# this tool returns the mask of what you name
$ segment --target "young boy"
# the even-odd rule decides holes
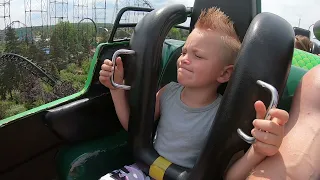
[[[177,75],[178,83],[172,82],[168,84],[159,90],[156,96],[156,100],[155,119],[160,118],[154,145],[155,150],[162,156],[174,163],[185,167],[192,168],[196,162],[199,155],[204,145],[213,120],[220,104],[222,96],[216,92],[220,84],[228,81],[233,71],[233,66],[241,44],[234,29],[233,24],[227,16],[217,8],[210,8],[206,12],[202,12],[193,30],[188,37],[182,50],[182,54],[177,61]],[[245,179],[253,168],[257,165],[267,156],[271,156],[277,153],[283,137],[283,126],[288,119],[288,113],[282,110],[277,109],[273,109],[270,113],[273,118],[271,121],[262,120],[267,110],[261,101],[255,102],[255,107],[257,114],[257,119],[252,123],[255,127],[252,131],[253,136],[257,139],[256,143],[230,168],[226,174],[226,179]],[[104,85],[110,89],[118,117],[123,127],[127,130],[130,110],[126,99],[124,90],[116,89],[112,86],[109,79],[113,71],[115,71],[115,81],[121,85],[123,82],[123,67],[121,59],[119,57],[116,62],[117,66],[113,69],[111,60],[105,60],[101,68],[99,80]],[[139,170],[137,166],[131,165],[104,176],[100,180],[112,179],[116,176],[120,179],[125,176],[128,179],[149,179]]]

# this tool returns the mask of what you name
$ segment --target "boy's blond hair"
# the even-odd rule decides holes
[[[241,46],[241,43],[234,28],[234,24],[226,14],[222,12],[219,8],[214,7],[212,8],[211,8],[206,11],[202,11],[195,25],[195,27],[201,29],[208,30],[208,29],[221,34],[221,39],[224,45],[224,51],[221,55],[224,60],[229,64],[234,64],[239,51]]]

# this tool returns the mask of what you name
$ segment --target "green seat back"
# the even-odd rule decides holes
[[[176,64],[177,60],[181,54],[182,48],[185,42],[183,41],[170,39],[166,39],[163,46],[162,57],[162,70],[159,79],[159,83],[160,87],[162,87],[167,84],[173,81],[177,82],[177,71]]]
[[[282,95],[279,101],[279,103],[278,107],[285,110],[290,111],[290,108],[295,91],[303,76],[307,71],[308,70],[292,65],[290,71],[290,73],[287,80],[286,86]]]

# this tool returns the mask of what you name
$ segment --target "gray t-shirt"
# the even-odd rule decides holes
[[[184,104],[180,99],[181,93],[184,87],[177,83],[172,82],[167,85],[165,90],[160,98],[161,115],[157,129],[154,145],[154,147],[159,154],[175,164],[185,167],[192,168],[196,162],[201,150],[206,142],[207,136],[221,101],[222,97],[220,94],[214,102],[204,107],[198,108],[191,108]]]

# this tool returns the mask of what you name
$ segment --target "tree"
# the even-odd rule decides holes
[[[0,70],[0,90],[1,98],[4,99],[5,99],[7,93],[9,94],[11,99],[12,99],[12,91],[19,86],[20,80],[21,82],[22,77],[21,73],[17,70],[17,66],[13,61],[9,61],[4,59],[1,59],[1,61],[4,61],[2,66]]]
[[[168,32],[167,38],[181,40],[182,39],[181,34],[179,30],[180,29],[174,28],[172,28],[169,33]]]
[[[44,34],[43,32],[40,37],[40,39],[37,45],[39,45],[37,47],[42,50],[45,48],[47,48],[49,44],[48,43],[45,35]]]
[[[47,59],[46,59],[44,51],[40,49],[34,44],[30,44],[28,48],[28,51],[26,57],[27,55],[28,59],[35,63],[43,68],[43,67],[47,67]]]
[[[60,69],[62,69],[64,68],[60,65],[65,63],[61,62],[60,63],[60,59],[64,58],[68,58],[66,56],[66,50],[63,46],[62,43],[63,43],[61,39],[59,38],[59,34],[56,29],[55,31],[52,35],[50,39],[50,54],[52,60],[54,60],[50,62],[54,64],[54,65]]]
[[[100,37],[98,42],[101,43],[106,43],[109,39],[110,33],[103,29],[103,30],[100,34],[99,33]]]
[[[184,29],[172,28],[169,33],[168,32],[167,38],[179,40],[181,40],[185,41],[187,38],[189,34],[189,31]]]
[[[17,71],[18,65],[12,60],[11,60],[4,58],[0,59],[2,66],[1,64],[0,71],[0,91],[1,99],[5,99],[7,93],[9,94],[11,99],[12,99],[12,92],[14,88],[18,87],[22,77],[18,70]],[[20,44],[17,37],[14,29],[10,27],[9,26],[6,30],[5,37],[5,42],[6,40],[5,47],[5,52],[7,52],[19,54],[22,52]]]
[[[6,40],[5,48],[5,52],[10,52],[18,54],[22,53],[21,52],[21,50],[19,46],[20,43],[18,41],[18,37],[17,37],[14,29],[10,27],[8,27],[5,34],[5,42]]]
[[[59,70],[63,69],[67,66],[66,65],[75,61],[74,57],[77,52],[77,48],[78,40],[76,31],[74,27],[68,22],[59,22],[55,27],[51,36],[50,41],[50,55],[52,60],[54,60],[50,62],[54,63]]]

